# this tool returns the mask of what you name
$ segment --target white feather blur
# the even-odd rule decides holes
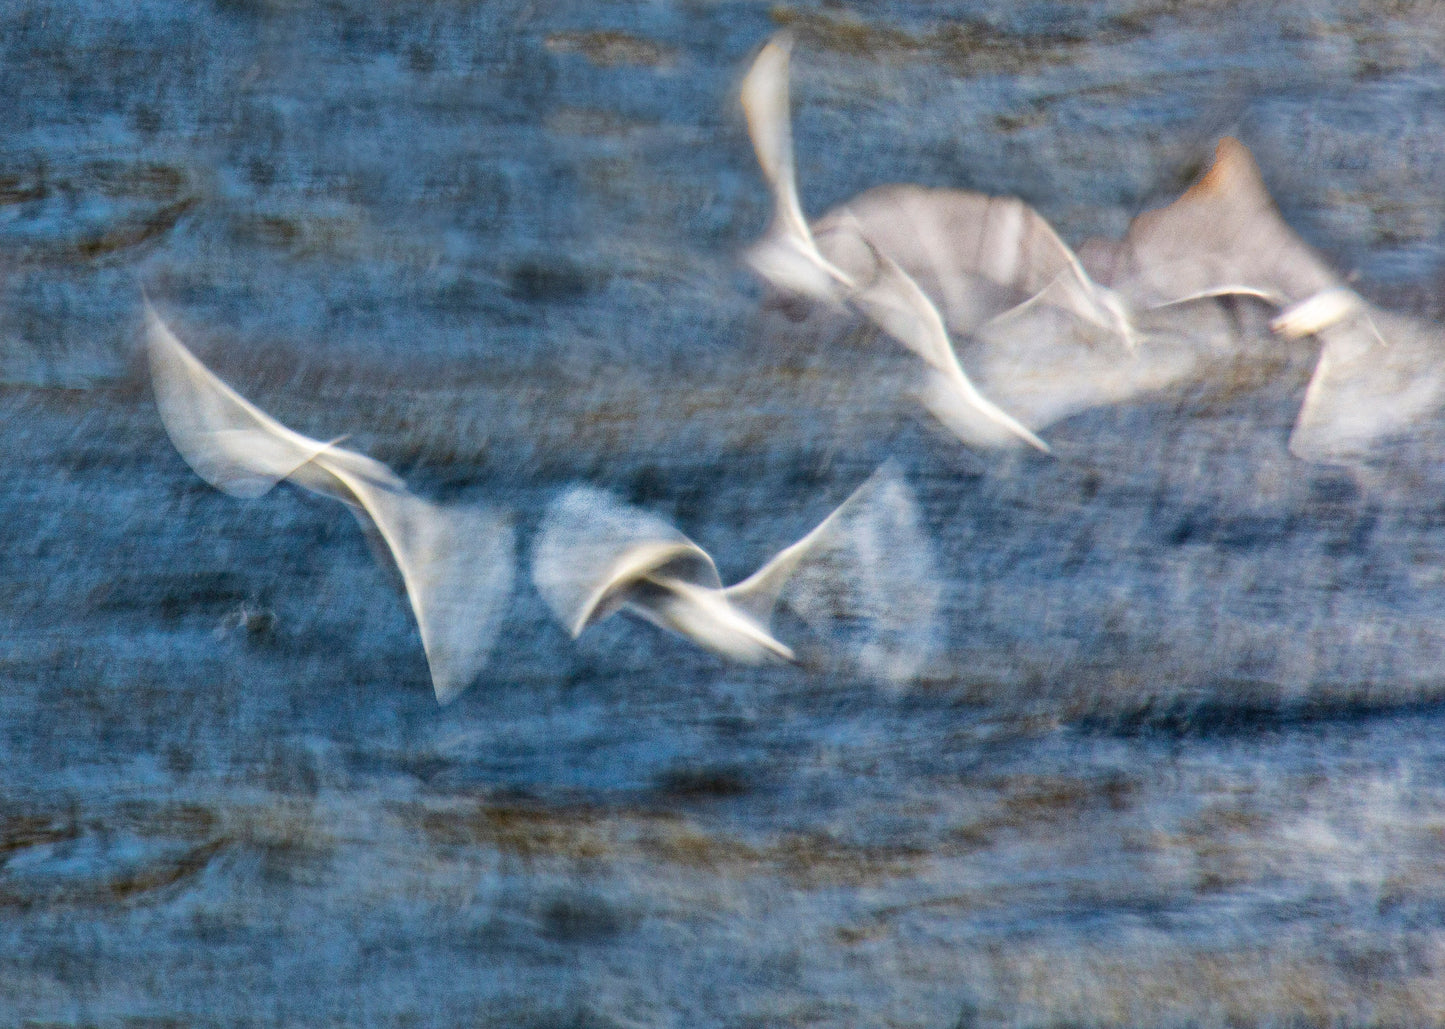
[[[784,602],[825,638],[837,625],[846,624],[852,637],[846,641],[854,659],[871,672],[895,682],[910,678],[933,654],[939,591],[928,542],[921,530],[910,492],[890,463],[879,470],[814,529],[738,584],[725,588],[709,555],[671,525],[598,489],[577,485],[552,503],[533,543],[532,574],[536,589],[573,637],[622,609],[726,658],[745,663],[796,659],[793,649],[773,635],[771,623],[775,607]]]
[[[343,502],[364,526],[379,535],[402,578],[418,626],[438,701],[446,704],[470,684],[485,665],[513,582],[515,545],[509,520],[486,507],[438,506],[408,492],[401,480],[386,466],[362,454],[298,434],[249,403],[206,368],[147,307],[148,347],[154,388],[161,417],[176,448],[196,473],[220,490],[241,498],[258,498],[283,480]]]

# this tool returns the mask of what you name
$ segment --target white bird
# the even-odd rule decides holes
[[[604,491],[584,486],[572,487],[551,505],[533,545],[532,576],[540,595],[573,637],[622,609],[730,660],[753,664],[796,660],[794,650],[774,636],[769,623],[780,600],[820,631],[841,620],[855,632],[856,657],[866,667],[896,682],[911,676],[932,651],[939,593],[929,547],[920,529],[911,496],[892,464],[885,464],[818,526],[740,583],[725,588],[709,554],[664,520],[623,503]]]
[[[1348,460],[1367,454],[1384,438],[1404,432],[1427,412],[1445,404],[1445,368],[1441,368],[1442,333],[1415,320],[1377,310],[1352,289],[1284,221],[1248,148],[1230,137],[1218,143],[1213,164],[1204,175],[1171,205],[1135,218],[1122,242],[1109,255],[1108,280],[1136,307],[1160,308],[1203,298],[1233,294],[1257,297],[1279,309],[1269,327],[1285,340],[1317,335],[1323,344],[1291,437],[1290,448],[1297,456],[1318,461]]]
[[[1228,297],[1252,298],[1277,309],[1269,328],[1285,339],[1318,334],[1383,343],[1374,312],[1283,221],[1247,148],[1228,137],[1219,143],[1212,167],[1167,207],[1137,215],[1122,240],[1089,240],[1079,248],[1085,276],[1058,273],[1030,299],[995,315],[1010,299],[1044,281],[1026,270],[1057,266],[1061,244],[1051,232],[1025,233],[1029,218],[1016,209],[991,212],[975,194],[891,186],[820,219],[815,227],[819,240],[830,239],[825,223],[857,222],[939,301],[947,328],[967,340],[964,354],[977,387],[1034,433],[1064,417],[1101,404],[1115,403],[1208,374],[1211,368],[1236,359],[1244,341],[1239,326],[1213,301]],[[1134,334],[1132,349],[1107,345],[1111,332],[1078,291],[1085,280],[1098,284],[1103,304]],[[997,264],[980,280],[980,254],[993,254]],[[1018,244],[1001,250],[984,244],[1011,235]],[[1338,343],[1332,367],[1338,368],[1350,344]],[[1013,287],[997,292],[1012,273]]]
[[[1286,224],[1249,149],[1237,140],[1226,136],[1217,143],[1212,164],[1189,189],[1166,207],[1140,214],[1132,220],[1123,240],[1115,244],[1093,241],[1099,277],[1108,282],[1134,311],[1152,311],[1207,299],[1235,296],[1254,297],[1280,309],[1269,325],[1274,332],[1292,341],[1358,319],[1362,328],[1383,343],[1367,303]]]
[[[389,468],[368,456],[299,434],[262,412],[215,376],[174,335],[147,304],[148,348],[155,394],[163,422],[178,451],[197,474],[222,491],[241,498],[257,498],[284,480],[345,503],[365,528],[379,536],[401,576],[417,622],[438,702],[448,703],[473,681],[484,665],[497,632],[514,573],[514,532],[508,519],[486,508],[434,505],[412,494]]]
[[[749,252],[748,261],[763,278],[781,290],[835,306],[845,302],[927,362],[933,370],[925,396],[930,408],[966,443],[997,448],[1021,440],[1047,453],[1047,444],[976,390],[957,359],[938,311],[921,288],[891,256],[887,247],[878,245],[849,210],[827,226],[827,233],[816,240],[804,216],[796,187],[789,106],[788,74],[791,37],[783,33],[765,45],[743,81],[741,100],[760,167],[775,197],[775,214],[769,231]]]
[[[1351,314],[1359,298],[1343,286],[1340,277],[1287,226],[1268,191],[1258,166],[1246,146],[1227,136],[1218,142],[1212,164],[1181,196],[1167,206],[1135,216],[1121,241],[1111,244],[1093,240],[1094,272],[1117,292],[1134,311],[1154,310],[1195,301],[1232,295],[1258,298],[1284,311],[1276,321],[1276,331],[1294,337],[1322,328]]]
[[[921,399],[962,441],[991,447],[1021,439],[1042,448],[1037,431],[1074,412],[1160,389],[1197,374],[1231,347],[1197,303],[1231,296],[1256,298],[1278,310],[1269,327],[1283,339],[1319,336],[1324,344],[1290,444],[1296,454],[1324,461],[1367,448],[1437,404],[1439,374],[1415,345],[1424,328],[1376,312],[1297,236],[1283,220],[1248,149],[1232,137],[1220,140],[1211,166],[1177,201],[1134,218],[1122,241],[1090,240],[1075,254],[1037,212],[1017,198],[903,185],[873,188],[808,225],[796,192],[788,102],[789,39],[782,35],[764,47],[745,80],[742,99],[755,149],[777,203],[773,226],[748,257],[757,271],[778,289],[816,299],[846,302],[927,362],[931,371]],[[963,370],[949,332],[973,340],[967,356],[980,387]],[[1166,314],[1169,321],[1141,346],[1140,320]],[[1403,341],[1393,354],[1378,326],[1387,318]],[[1124,342],[1122,351],[1099,347],[1098,329]]]
[[[856,287],[854,281],[868,277],[851,272],[841,255],[830,252],[848,239],[835,239],[841,228],[860,234],[876,252],[893,257],[947,237],[948,247],[933,254],[944,266],[945,278],[958,290],[970,278],[986,320],[1045,292],[1080,314],[1117,330],[1128,343],[1131,331],[1115,298],[1091,279],[1076,256],[1037,212],[1017,198],[903,185],[876,187],[819,220],[815,234],[806,220],[797,191],[789,100],[790,33],[781,33],[763,47],[744,80],[741,97],[757,159],[775,198],[773,225],[747,257],[757,271],[778,288],[818,299],[835,299]]]
[[[1139,346],[1139,319],[1153,312],[1228,296],[1254,297],[1280,309],[1274,331],[1296,338],[1359,312],[1360,298],[1284,224],[1246,147],[1229,137],[1218,144],[1213,165],[1190,189],[1168,206],[1136,216],[1122,240],[1089,239],[1076,256],[1039,214],[1015,198],[912,186],[885,186],[870,191],[818,219],[813,229],[825,255],[839,229],[864,237],[875,250],[893,258],[939,304],[947,328],[957,336],[1007,332],[1007,323],[1042,309],[1080,321],[1087,331],[1102,329],[1125,341],[1130,352]],[[849,261],[833,257],[843,268],[853,271]]]

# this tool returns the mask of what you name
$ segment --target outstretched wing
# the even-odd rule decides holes
[[[1118,333],[1131,346],[1131,327],[1122,305],[1111,291],[1092,280],[1077,256],[1038,212],[1017,197],[908,185],[891,185],[873,188],[820,218],[814,227],[825,257],[853,274],[848,258],[848,234],[837,231],[843,227],[867,240],[874,250],[892,257],[941,307],[945,322],[954,333],[965,336],[1023,303],[1048,305]]]
[[[163,421],[177,449],[196,472],[219,489],[240,497],[260,496],[284,478],[345,503],[363,524],[374,528],[385,544],[401,576],[421,634],[437,699],[444,704],[469,685],[482,668],[494,640],[512,583],[514,546],[512,526],[504,516],[479,508],[439,507],[409,493],[395,473],[373,458],[295,433],[254,406],[221,381],[181,344],[153,311],[148,309],[149,349],[154,386]]]
[[[1340,288],[1340,279],[1284,222],[1248,149],[1229,136],[1217,144],[1213,164],[1185,193],[1166,207],[1141,214],[1132,221],[1121,245],[1114,249],[1112,269],[1107,273],[1114,288],[1138,309],[1150,309],[1218,296],[1239,295],[1258,298],[1282,308]],[[1347,312],[1339,308],[1337,320]]]
[[[402,488],[402,482],[381,462],[296,433],[252,405],[208,370],[175,336],[147,304],[148,349],[153,385],[162,420],[182,457],[206,481],[226,493],[248,499],[263,495],[282,480],[292,476],[323,452],[331,451],[334,460],[356,474],[393,488]]]
[[[759,165],[775,198],[777,221],[787,232],[804,240],[812,241],[801,207],[796,185],[790,118],[789,70],[792,39],[781,32],[763,47],[743,81],[740,98]]]
[[[392,489],[349,471],[328,452],[314,462],[341,485],[350,498],[342,497],[363,525],[371,524],[382,537],[401,575],[419,629],[438,701],[445,705],[472,683],[485,665],[501,625],[506,601],[512,592],[515,552],[514,531],[509,517],[483,506],[437,506],[403,489]]]
[[[648,578],[661,575],[718,590],[722,585],[710,556],[684,535],[658,517],[624,504],[606,492],[591,487],[575,486],[553,501],[534,539],[532,550],[532,577],[540,595],[574,638],[590,625],[609,616],[625,605]]]
[[[796,183],[793,144],[790,124],[789,69],[792,40],[788,33],[780,33],[764,46],[743,81],[740,98],[759,165],[774,197],[775,209],[773,224],[765,237],[749,252],[749,261],[760,275],[780,288],[819,299],[832,299],[838,288],[852,286],[848,276],[822,256],[803,214]]]
[[[1378,456],[1382,441],[1410,433],[1445,406],[1445,365],[1440,361],[1445,335],[1439,328],[1419,320],[1366,307],[1350,317],[1319,330],[1323,345],[1290,439],[1290,450],[1298,457],[1321,462],[1352,463]]]
[[[842,644],[865,670],[896,683],[912,678],[932,656],[937,645],[937,615],[941,594],[932,548],[920,524],[913,498],[895,464],[891,460],[879,468],[848,499],[802,539],[780,552],[749,578],[726,590],[727,599],[766,627],[778,602],[784,602],[820,633]]]

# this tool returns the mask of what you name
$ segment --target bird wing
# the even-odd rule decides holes
[[[332,451],[333,461],[346,466],[355,474],[398,489],[403,484],[385,465],[361,454],[336,447],[334,443],[317,441],[291,430],[244,399],[209,370],[176,338],[155,311],[147,304],[148,349],[153,385],[163,423],[182,457],[207,482],[226,493],[248,499],[263,495],[284,479],[292,476],[323,452]]]
[[[576,485],[552,502],[534,539],[532,550],[532,579],[542,597],[573,637],[619,610],[647,578],[661,576],[719,590],[722,585],[710,556],[683,534],[660,518],[625,504],[603,490]]]
[[[1240,295],[1257,297],[1282,307],[1340,287],[1339,277],[1286,225],[1269,193],[1255,159],[1241,142],[1227,136],[1218,142],[1212,166],[1177,199],[1166,207],[1138,215],[1131,223],[1117,252],[1113,287],[1139,309],[1150,309],[1215,296]]]
[[[1041,214],[1017,197],[908,185],[891,185],[873,188],[821,217],[815,225],[815,235],[826,258],[851,273],[845,249],[849,238],[836,232],[847,226],[876,250],[891,257],[931,296],[938,297],[947,324],[964,336],[1025,301],[1063,307],[1073,315],[1127,334],[1122,312],[1110,291],[1093,280],[1076,255]]]
[[[994,447],[1021,439],[1047,454],[1049,446],[1033,432],[980,393],[966,375],[954,351],[938,309],[917,284],[888,254],[878,253],[878,272],[872,282],[853,293],[851,300],[871,320],[931,366],[935,373],[925,398],[936,415],[966,443]]]
[[[848,509],[863,502],[869,491],[896,473],[890,461],[887,473],[881,468],[803,538],[783,549],[745,580],[727,588],[724,592],[728,599],[766,627],[785,587],[809,553],[823,545],[835,531]]]
[[[1445,339],[1440,329],[1419,320],[1363,306],[1349,317],[1319,330],[1323,345],[1289,441],[1294,455],[1313,461],[1347,463],[1372,457],[1387,438],[1405,433],[1445,406],[1445,367],[1439,362]]]
[[[762,171],[775,197],[777,218],[793,234],[805,239],[811,238],[797,193],[790,118],[789,70],[792,39],[785,33],[779,33],[763,47],[743,81],[740,97],[754,149]]]
[[[361,522],[380,536],[400,573],[418,625],[438,700],[445,704],[471,683],[481,669],[496,635],[513,577],[514,534],[508,519],[486,509],[436,506],[408,492],[400,479],[383,464],[361,454],[297,434],[252,405],[213,374],[171,333],[153,310],[148,310],[151,367],[158,405],[172,441],[190,466],[215,487],[242,498],[260,496],[284,478],[346,504]]]
[[[766,627],[781,600],[818,631],[838,641],[864,669],[896,683],[912,677],[931,656],[938,642],[936,621],[941,592],[931,546],[920,524],[913,498],[894,461],[885,463],[805,537],[778,553],[750,577],[724,591],[727,599]]]
[[[363,526],[372,526],[383,539],[404,583],[424,647],[437,700],[446,705],[475,680],[484,666],[501,626],[505,602],[511,594],[514,574],[515,541],[513,526],[505,515],[482,506],[437,506],[405,490],[392,489],[352,472],[327,452],[315,461],[351,494],[346,502]]]
[[[837,285],[852,286],[848,276],[822,256],[811,233],[798,194],[790,119],[789,70],[792,39],[788,33],[780,33],[763,47],[743,81],[740,98],[759,165],[775,199],[774,221],[767,235],[749,254],[749,261],[759,273],[779,287],[823,299],[831,299]]]

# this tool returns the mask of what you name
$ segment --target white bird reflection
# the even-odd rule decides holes
[[[508,518],[483,507],[437,506],[411,494],[391,470],[368,456],[295,433],[245,400],[196,359],[147,306],[150,366],[160,414],[172,441],[190,466],[216,488],[240,498],[257,498],[284,480],[345,503],[367,531],[379,537],[401,576],[417,622],[438,701],[446,704],[473,681],[487,660],[513,583],[515,547]]]
[[[725,589],[710,555],[672,526],[593,487],[573,486],[551,505],[533,545],[533,582],[552,611],[573,636],[622,609],[730,660],[755,664],[771,660],[796,661],[794,650],[773,635],[770,622],[779,602],[785,603],[818,633],[841,642],[864,669],[894,683],[908,680],[932,657],[936,643],[935,623],[940,594],[931,554],[910,493],[892,463],[883,466],[803,539],[784,549],[746,580]]]

